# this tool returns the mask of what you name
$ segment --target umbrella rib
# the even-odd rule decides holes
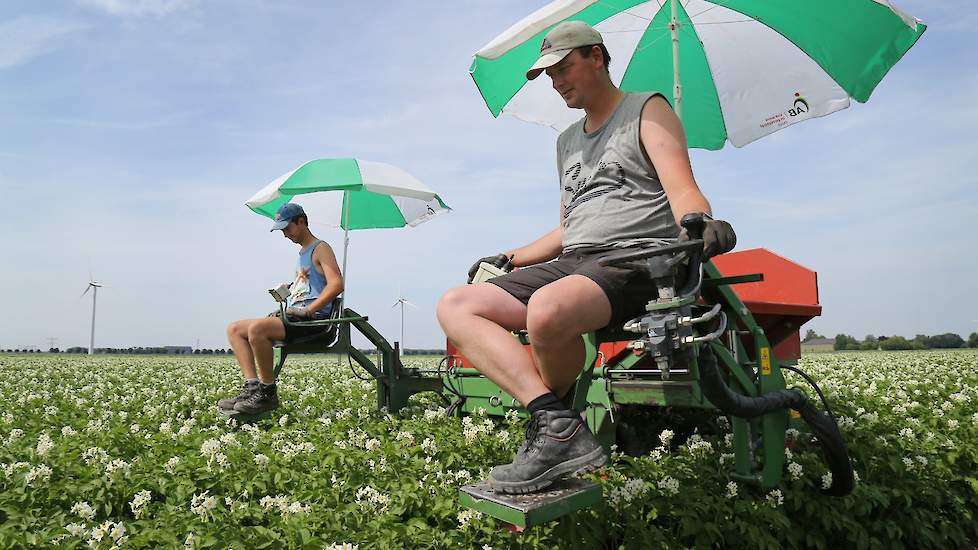
[[[760,21],[753,19],[744,19],[746,20],[727,21],[709,22],[699,23],[695,23],[694,26],[715,25],[725,24],[742,23],[757,23]]]
[[[649,43],[635,49],[635,53],[637,53],[645,50],[664,38],[669,37],[668,33],[663,35],[657,38]]]
[[[669,27],[656,27],[646,27],[634,29],[621,30],[615,31],[602,31],[601,35],[614,34],[626,33],[639,32],[644,32],[650,29],[655,30],[659,30],[664,29]]]
[[[725,24],[732,23],[755,22],[755,19],[748,19],[732,21],[723,21],[699,23],[692,21],[696,18],[719,7],[724,7],[730,10],[729,6],[725,6],[723,0],[709,0],[714,5],[693,15],[689,16],[690,21],[694,26],[703,25]]]
[[[630,12],[627,8],[618,12],[633,16],[633,17],[647,21],[652,21],[652,19]],[[598,0],[597,4],[601,4],[609,7],[613,9],[620,9],[620,7],[613,4],[604,0]],[[660,8],[661,10],[661,3]]]
[[[690,15],[689,18],[691,21],[695,18],[701,15],[719,7],[720,7],[720,4],[714,4],[713,6],[706,9],[694,15]]]

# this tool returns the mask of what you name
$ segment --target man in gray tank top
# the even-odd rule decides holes
[[[540,490],[561,476],[600,467],[607,461],[603,449],[578,414],[560,400],[572,386],[585,361],[582,334],[639,316],[655,290],[654,284],[639,272],[619,267],[600,267],[595,258],[610,249],[643,244],[667,244],[681,237],[678,222],[686,213],[711,213],[710,206],[693,179],[682,124],[662,94],[626,94],[613,85],[608,72],[610,57],[600,34],[588,25],[578,21],[561,23],[545,36],[537,62],[526,73],[531,81],[545,71],[569,108],[583,109],[586,116],[558,136],[557,153],[561,200],[558,227],[529,244],[478,261],[470,272],[470,281],[482,260],[503,268],[525,268],[487,281],[450,290],[439,301],[437,315],[446,335],[482,373],[525,406],[531,415],[526,441],[512,463],[492,468],[489,482],[498,492],[523,493]],[[728,223],[709,219],[704,232],[706,257],[732,250],[737,239]],[[533,349],[530,358],[511,331],[526,329]]]

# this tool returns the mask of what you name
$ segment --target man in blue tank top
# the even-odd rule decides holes
[[[598,468],[607,461],[604,451],[577,411],[570,410],[561,398],[572,386],[585,361],[582,334],[641,315],[656,286],[644,274],[622,267],[597,266],[596,258],[611,249],[646,244],[668,244],[680,237],[679,222],[686,213],[711,213],[710,206],[693,178],[682,124],[663,95],[622,93],[612,82],[608,70],[610,57],[600,34],[584,22],[563,22],[545,35],[538,60],[526,73],[530,81],[545,71],[568,108],[583,109],[585,116],[558,137],[557,151],[560,192],[559,226],[530,244],[479,260],[470,272],[470,282],[480,262],[486,261],[506,270],[516,267],[525,268],[487,281],[450,290],[439,301],[437,315],[445,334],[483,374],[524,405],[531,415],[526,438],[512,463],[492,468],[489,481],[497,492],[524,493],[544,488],[563,475]],[[706,257],[732,250],[737,239],[728,223],[709,219],[704,234]],[[534,352],[530,357],[510,331],[526,329]]]
[[[287,203],[279,208],[271,231],[281,230],[284,236],[301,247],[294,280],[290,286],[287,314],[290,321],[315,320],[329,317],[334,299],[344,290],[344,283],[334,252],[328,244],[316,238],[309,230],[307,217],[299,204]],[[278,316],[269,317],[235,321],[228,326],[227,335],[245,380],[243,390],[238,396],[220,400],[217,407],[247,414],[257,414],[278,407],[277,389],[273,375],[273,341],[294,339],[323,329],[316,327],[287,327]]]

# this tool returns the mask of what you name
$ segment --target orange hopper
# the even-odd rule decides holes
[[[817,276],[816,272],[763,248],[757,248],[722,255],[714,258],[713,263],[724,276],[763,273],[764,280],[760,282],[735,284],[730,286],[749,310],[775,349],[775,355],[781,362],[800,359],[800,342],[799,329],[804,323],[821,314],[821,306],[818,299]]]

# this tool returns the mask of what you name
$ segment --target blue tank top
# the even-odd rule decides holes
[[[314,267],[313,253],[321,241],[317,239],[310,245],[300,250],[294,282],[290,288],[290,306],[299,307],[304,307],[310,304],[320,296],[326,285],[326,276]],[[332,304],[330,303],[320,310],[314,313],[314,317],[319,318],[326,316],[331,312]]]

